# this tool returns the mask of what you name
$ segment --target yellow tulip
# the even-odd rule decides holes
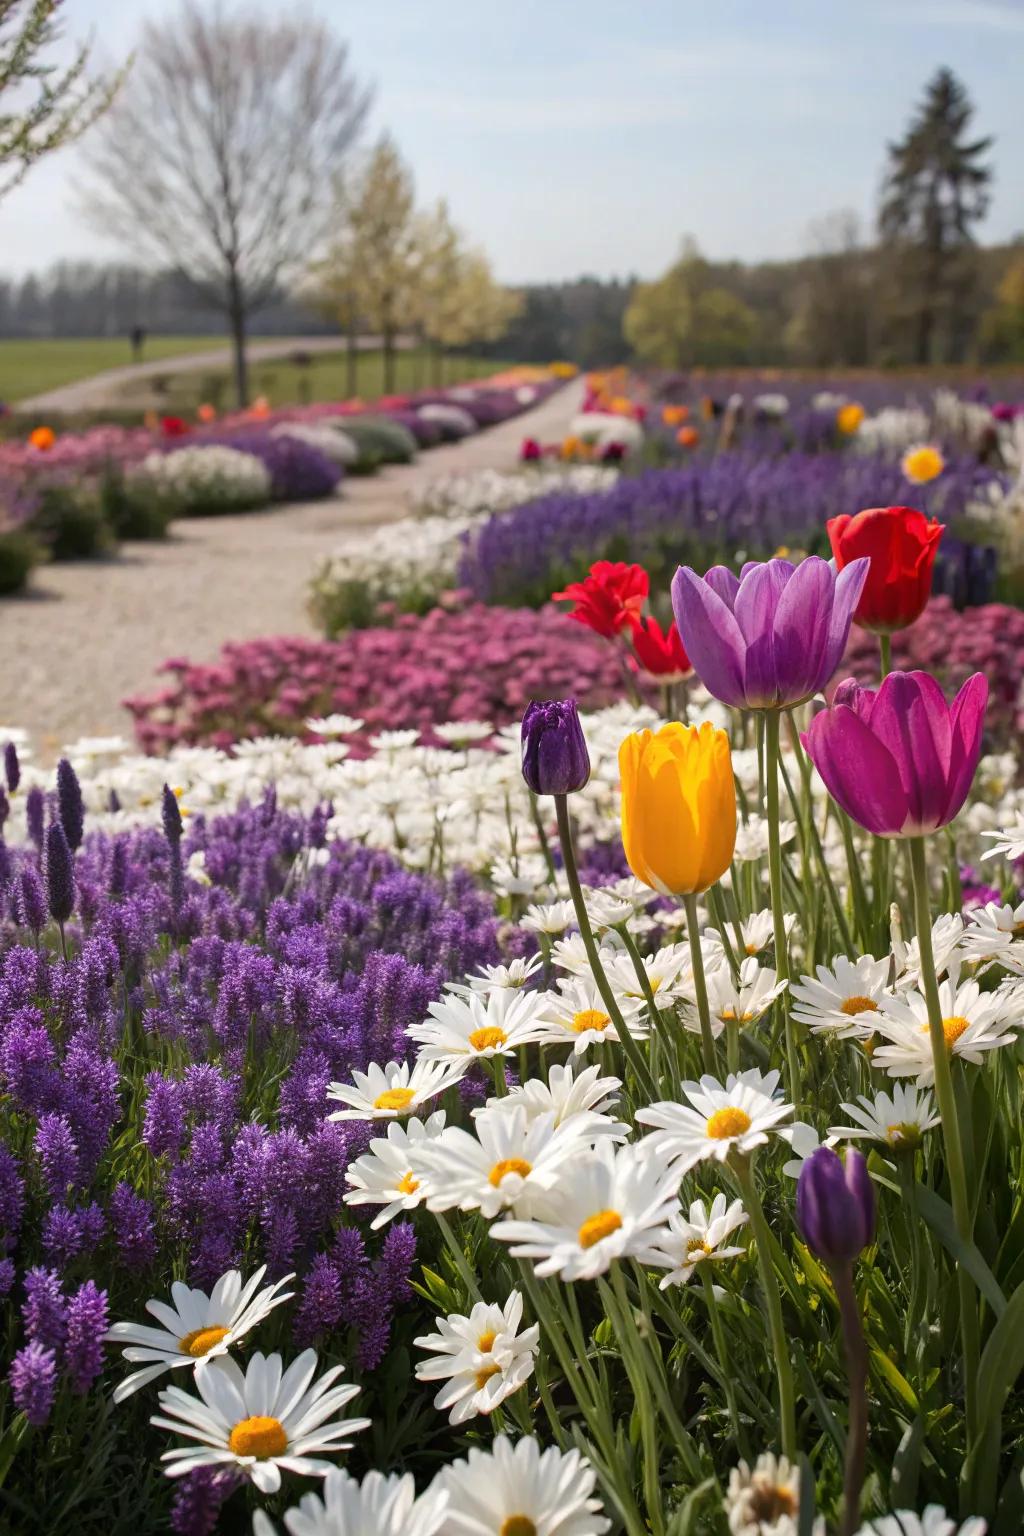
[[[865,417],[865,410],[859,403],[851,402],[839,408],[836,417],[836,422],[839,432],[845,435],[852,435],[858,430]]]
[[[623,845],[630,868],[638,879],[662,895],[685,895],[703,892],[720,879],[731,863],[736,838],[736,804],[730,747],[726,732],[705,721],[698,728],[671,721],[656,732],[645,730],[628,736],[618,749],[622,790],[621,818]]]

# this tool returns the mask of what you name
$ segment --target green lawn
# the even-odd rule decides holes
[[[309,366],[299,367],[288,357],[252,362],[250,376],[251,396],[265,396],[273,406],[312,401],[335,401],[351,396],[346,354],[341,351],[309,354]],[[188,413],[205,400],[224,410],[232,405],[232,389],[229,371],[208,369],[196,374],[166,375],[166,393],[160,396],[165,408]],[[434,359],[416,351],[398,351],[395,360],[395,391],[400,393],[434,386],[437,382]],[[376,351],[362,351],[357,354],[355,394],[370,401],[384,393],[383,355]],[[442,380],[445,385],[494,373],[510,365],[503,362],[479,358],[449,357],[443,360]],[[124,391],[124,405],[134,404],[138,397],[136,388]]]
[[[24,340],[0,340],[0,401],[11,403],[88,377],[98,372],[133,363],[128,337]],[[154,336],[146,339],[143,355],[144,361],[225,345],[224,339],[214,336]]]

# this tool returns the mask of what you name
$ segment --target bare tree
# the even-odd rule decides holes
[[[303,267],[328,226],[337,171],[363,126],[370,98],[350,70],[347,45],[315,19],[273,20],[187,0],[177,17],[146,26],[129,81],[102,126],[91,162],[97,184],[86,204],[94,220],[145,255],[170,262],[201,294],[226,312],[233,344],[236,390],[240,406],[248,399],[245,343],[249,319],[283,279]]]
[[[120,75],[109,81],[88,77],[89,46],[81,46],[68,66],[61,68],[46,61],[45,52],[60,39],[57,15],[60,0],[0,0],[0,198],[19,184],[34,163],[52,151],[74,141],[107,109],[122,80]]]

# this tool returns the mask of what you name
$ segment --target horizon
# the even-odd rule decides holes
[[[711,261],[782,262],[810,254],[812,224],[843,208],[857,213],[866,245],[874,242],[874,215],[888,142],[902,134],[933,70],[945,63],[963,80],[974,106],[973,136],[994,136],[992,207],[976,231],[979,245],[1001,245],[1024,233],[1024,167],[1013,151],[1022,126],[1018,83],[1024,63],[1024,0],[863,0],[855,16],[837,11],[824,24],[820,0],[781,0],[768,17],[752,0],[723,0],[713,18],[668,0],[648,0],[642,40],[611,0],[567,0],[552,17],[536,0],[525,0],[479,25],[468,0],[448,0],[442,11],[425,14],[414,0],[392,0],[386,9],[322,0],[308,7],[350,41],[352,67],[377,88],[364,144],[387,127],[411,166],[424,204],[446,196],[457,224],[490,255],[500,279],[512,285],[657,275],[671,263],[687,235]],[[21,277],[63,260],[131,261],[131,251],[96,234],[74,210],[72,194],[83,178],[83,151],[76,146],[32,169],[25,184],[0,204],[3,275]],[[73,0],[66,8],[66,45],[94,32],[96,62],[114,63],[130,51],[144,20],[173,16],[178,0]],[[272,15],[279,7],[266,0],[257,9]]]

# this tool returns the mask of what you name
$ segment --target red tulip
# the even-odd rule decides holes
[[[552,595],[555,601],[572,601],[577,605],[567,616],[607,638],[613,638],[638,616],[649,593],[649,576],[642,566],[620,562],[598,561],[592,565],[584,581],[570,584],[565,590]]]
[[[543,452],[541,445],[536,439],[530,438],[525,438],[522,443],[520,453],[520,459],[526,462],[535,461],[541,458]]]
[[[649,675],[665,683],[679,682],[692,675],[694,669],[683,645],[675,622],[671,623],[667,632],[663,632],[656,619],[651,617],[644,619],[634,615],[630,618],[634,651],[640,668]]]
[[[839,570],[858,557],[870,557],[870,569],[853,619],[864,628],[885,634],[908,627],[922,614],[931,593],[933,568],[943,526],[911,507],[896,506],[863,510],[854,516],[840,515],[826,524],[836,564]]]
[[[180,416],[167,415],[161,418],[161,428],[165,437],[176,437],[186,435],[189,430],[187,423]]]

